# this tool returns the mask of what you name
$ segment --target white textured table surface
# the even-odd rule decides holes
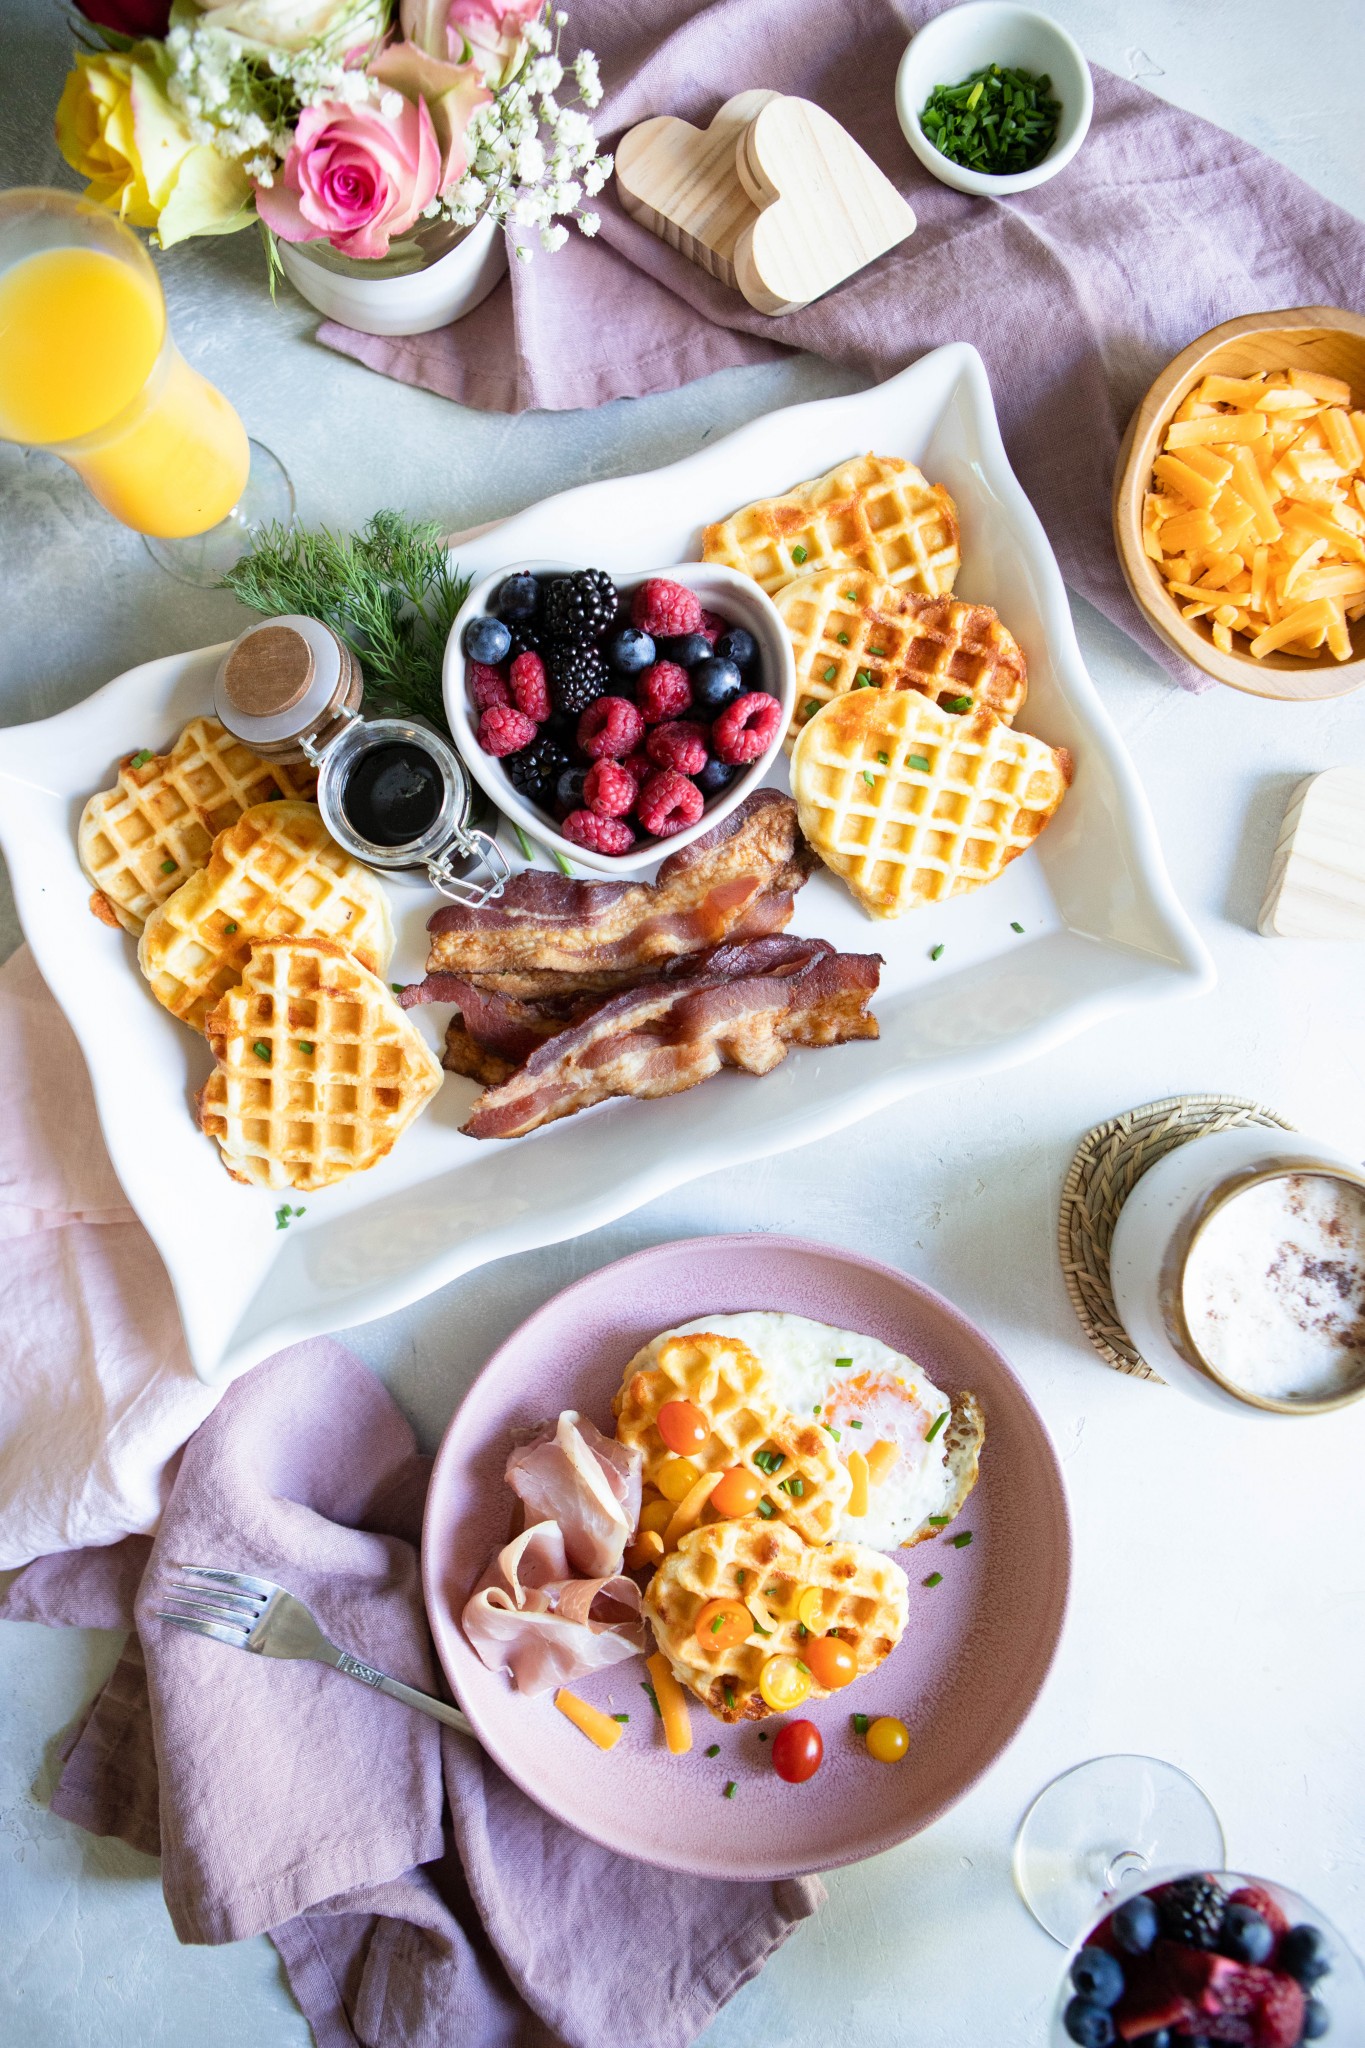
[[[1358,948],[1262,941],[1253,929],[1275,833],[1293,782],[1341,759],[1365,760],[1365,699],[1297,709],[1218,690],[1189,699],[1083,604],[1076,605],[1082,648],[1149,788],[1175,883],[1216,955],[1221,985],[1202,1003],[1141,1014],[1022,1069],[914,1099],[875,1124],[738,1173],[700,1181],[610,1229],[479,1273],[351,1338],[433,1445],[468,1381],[501,1336],[565,1282],[643,1244],[716,1230],[799,1231],[867,1251],[924,1277],[984,1324],[1022,1372],[1064,1458],[1077,1536],[1072,1617],[1046,1692],[1010,1752],[942,1823],[901,1849],[833,1877],[828,1905],[713,2025],[706,2048],[841,2048],[912,2040],[918,2048],[1021,2048],[1040,2039],[1061,1956],[1016,1901],[1008,1867],[1013,1829],[1033,1794],[1056,1771],[1099,1751],[1134,1749],[1175,1760],[1204,1784],[1221,1813],[1232,1858],[1300,1887],[1365,1950],[1365,1760],[1358,1717],[1365,1690],[1365,1406],[1335,1423],[1245,1424],[1105,1369],[1079,1336],[1054,1254],[1057,1192],[1076,1137],[1094,1121],[1155,1096],[1209,1088],[1260,1097],[1306,1128],[1365,1153],[1365,954]],[[772,406],[849,387],[843,374],[807,360],[719,376],[667,396],[570,416],[482,417],[385,381],[312,345],[313,317],[288,294],[271,309],[252,237],[180,250],[162,262],[178,339],[292,469],[304,518],[354,524],[385,502],[462,525],[512,510],[570,482],[656,466]],[[303,2048],[309,2037],[265,1939],[220,1951],[177,1947],[150,1859],[71,1829],[46,1811],[55,1737],[111,1668],[115,1637],[0,1626],[0,2040],[20,2048]],[[192,594],[163,576],[55,461],[0,446],[0,722],[45,717],[141,659],[229,636],[245,619],[226,596]],[[1292,17],[1270,0],[1149,0],[1141,9],[1051,0],[1091,57],[1247,136],[1355,212],[1365,212],[1358,106],[1365,31],[1359,0],[1305,0]],[[57,0],[10,0],[0,61],[0,182],[69,182],[47,138],[68,44]],[[19,940],[7,896],[0,905],[0,956]]]

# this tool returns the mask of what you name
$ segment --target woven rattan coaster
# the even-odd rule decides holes
[[[1160,1377],[1131,1345],[1118,1316],[1110,1285],[1110,1246],[1121,1208],[1141,1175],[1170,1151],[1196,1137],[1246,1125],[1285,1130],[1295,1128],[1271,1109],[1235,1095],[1206,1094],[1172,1097],[1132,1109],[1089,1130],[1078,1147],[1065,1179],[1059,1215],[1059,1250],[1066,1286],[1082,1328],[1101,1358],[1122,1372],[1160,1382]]]

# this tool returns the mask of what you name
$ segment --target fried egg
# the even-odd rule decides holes
[[[743,1342],[762,1363],[774,1403],[798,1418],[814,1417],[828,1429],[845,1466],[853,1449],[868,1454],[879,1441],[895,1445],[895,1455],[878,1483],[869,1485],[867,1513],[857,1517],[845,1510],[834,1540],[859,1542],[881,1550],[896,1549],[933,1536],[958,1512],[975,1482],[985,1423],[973,1395],[961,1394],[951,1401],[912,1360],[876,1339],[785,1312],[751,1311],[699,1318],[679,1327],[682,1334],[707,1331]]]

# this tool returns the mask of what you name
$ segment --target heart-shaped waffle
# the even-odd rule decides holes
[[[263,760],[211,716],[191,719],[167,753],[155,755],[144,749],[123,759],[114,786],[91,797],[82,814],[76,839],[81,866],[96,889],[90,908],[105,922],[114,920],[137,937],[154,910],[208,862],[215,835],[234,824],[247,809],[275,798],[308,799],[316,788],[316,772],[303,763],[286,764]]]
[[[858,1544],[809,1545],[784,1524],[747,1517],[695,1529],[664,1559],[646,1591],[644,1605],[660,1647],[677,1677],[719,1718],[727,1722],[762,1719],[771,1711],[759,1690],[759,1677],[768,1658],[778,1655],[802,1658],[804,1613],[816,1622],[812,1633],[835,1634],[853,1651],[859,1677],[879,1665],[898,1644],[908,1617],[908,1582],[904,1570],[887,1555]],[[707,1629],[699,1635],[696,1624],[703,1608],[713,1599],[737,1600],[749,1608],[756,1625],[747,1640],[723,1649]],[[813,1603],[802,1603],[812,1588],[819,1598]],[[814,1682],[811,1697],[828,1696]]]
[[[796,577],[831,568],[864,569],[883,583],[936,595],[950,591],[961,559],[956,507],[944,486],[930,484],[916,467],[902,459],[870,453],[845,461],[824,475],[796,485],[784,495],[751,503],[703,530],[703,560],[724,563],[755,580],[770,596]]]
[[[661,1466],[672,1456],[656,1425],[660,1408],[667,1402],[689,1400],[706,1418],[712,1431],[704,1447],[687,1455],[703,1476],[743,1465],[765,1484],[764,1498],[776,1521],[786,1522],[806,1540],[821,1545],[831,1538],[848,1500],[852,1485],[828,1434],[815,1423],[793,1417],[770,1399],[764,1369],[755,1354],[735,1338],[704,1333],[665,1336],[646,1346],[628,1366],[613,1405],[619,1441],[641,1449],[645,1486],[656,1486]]]

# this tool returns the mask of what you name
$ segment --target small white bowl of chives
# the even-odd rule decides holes
[[[914,35],[899,64],[896,85],[897,116],[914,154],[939,181],[973,196],[1000,196],[1031,189],[1057,175],[1074,157],[1088,131],[1093,111],[1093,85],[1087,61],[1074,40],[1046,15],[1002,0],[970,0],[933,18]],[[1012,163],[1022,156],[1029,167],[994,172],[954,160],[946,149]],[[1030,160],[1051,129],[1051,141],[1038,161]]]

